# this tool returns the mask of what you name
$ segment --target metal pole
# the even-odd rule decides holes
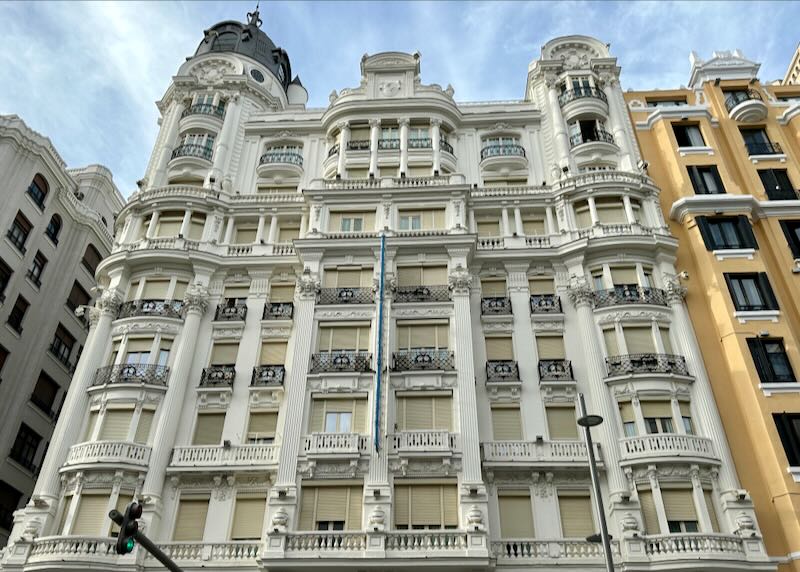
[[[600,524],[600,530],[607,572],[614,572],[614,567],[611,549],[610,537],[608,531],[604,507],[594,452],[590,426],[589,424],[583,425],[585,439],[588,452],[590,475],[594,491],[595,504]],[[579,414],[581,418],[587,418],[586,406],[584,396],[581,392],[579,395]]]
[[[374,446],[377,452],[380,448],[380,430],[381,426],[380,421],[382,380],[383,360],[383,326],[384,304],[385,272],[385,244],[386,236],[382,233],[380,237],[380,263],[378,313],[378,321],[377,325],[378,329],[376,365],[377,373],[375,400]]]
[[[141,531],[137,531],[133,536],[140,545],[151,554],[168,569],[174,572],[183,572],[183,570],[179,567],[145,535]]]

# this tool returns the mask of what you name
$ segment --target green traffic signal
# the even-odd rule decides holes
[[[132,552],[135,546],[135,540],[132,538],[128,538],[127,540],[126,538],[125,548],[128,553]]]

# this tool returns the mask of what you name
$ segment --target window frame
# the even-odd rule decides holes
[[[30,472],[35,473],[37,468],[35,462],[39,447],[44,438],[24,422],[21,423],[9,453],[9,458]]]
[[[726,272],[724,275],[731,299],[735,310],[741,312],[754,311],[758,312],[763,311],[776,311],[780,310],[779,304],[770,284],[767,273],[763,272],[731,273]],[[745,303],[749,300],[742,300],[737,297],[734,285],[739,281],[739,291],[746,295],[744,287],[740,282],[744,280],[753,280],[762,302],[761,304]]]
[[[21,211],[18,211],[6,235],[9,240],[15,247],[19,251],[23,254],[27,251],[25,244],[33,229],[33,225]]]
[[[689,123],[680,122],[672,124],[673,132],[679,148],[684,148],[705,147],[707,146],[699,123],[693,122]],[[691,133],[695,130],[700,139],[700,144],[693,143]],[[687,144],[682,144],[682,140]]]
[[[697,225],[702,237],[707,250],[711,251],[720,250],[741,249],[750,248],[758,250],[758,244],[749,220],[746,215],[740,215],[736,216],[696,216]],[[715,228],[725,223],[733,224],[732,230],[737,239],[738,244],[720,244],[715,235],[715,230],[724,238],[724,233],[721,229]]]
[[[747,344],[751,354],[759,379],[762,384],[784,383],[796,383],[797,379],[782,338],[760,338],[747,338]],[[781,376],[776,374],[774,361],[769,358],[770,354],[776,355],[779,354],[783,356],[788,373],[787,375]],[[767,344],[774,344],[780,347],[781,352],[771,352],[767,350]]]
[[[688,175],[694,191],[696,195],[717,194],[726,194],[726,190],[721,178],[717,165],[690,165],[686,167]],[[706,168],[718,189],[716,191],[709,188],[703,175]]]

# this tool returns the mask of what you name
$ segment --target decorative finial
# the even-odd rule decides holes
[[[248,20],[248,24],[256,27],[260,28],[262,24],[262,21],[259,16],[259,8],[260,0],[258,0],[256,6],[255,11],[247,14]]]

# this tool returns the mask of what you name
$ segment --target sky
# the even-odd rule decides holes
[[[262,29],[289,54],[294,75],[298,73],[309,94],[309,107],[324,107],[332,90],[359,85],[361,55],[387,51],[420,51],[422,83],[453,84],[456,101],[506,100],[523,98],[528,63],[539,57],[541,46],[554,37],[573,34],[591,35],[608,43],[622,68],[622,89],[669,89],[688,83],[690,49],[707,60],[713,51],[740,48],[748,59],[761,62],[760,80],[781,79],[799,40],[800,2],[473,2],[421,1],[399,2],[261,2]],[[98,162],[109,167],[122,194],[127,197],[136,189],[135,182],[143,176],[158,131],[156,101],[161,98],[182,61],[193,54],[206,29],[221,20],[244,19],[256,2],[9,2],[0,0],[0,114],[18,114],[29,126],[49,137],[70,168]]]

